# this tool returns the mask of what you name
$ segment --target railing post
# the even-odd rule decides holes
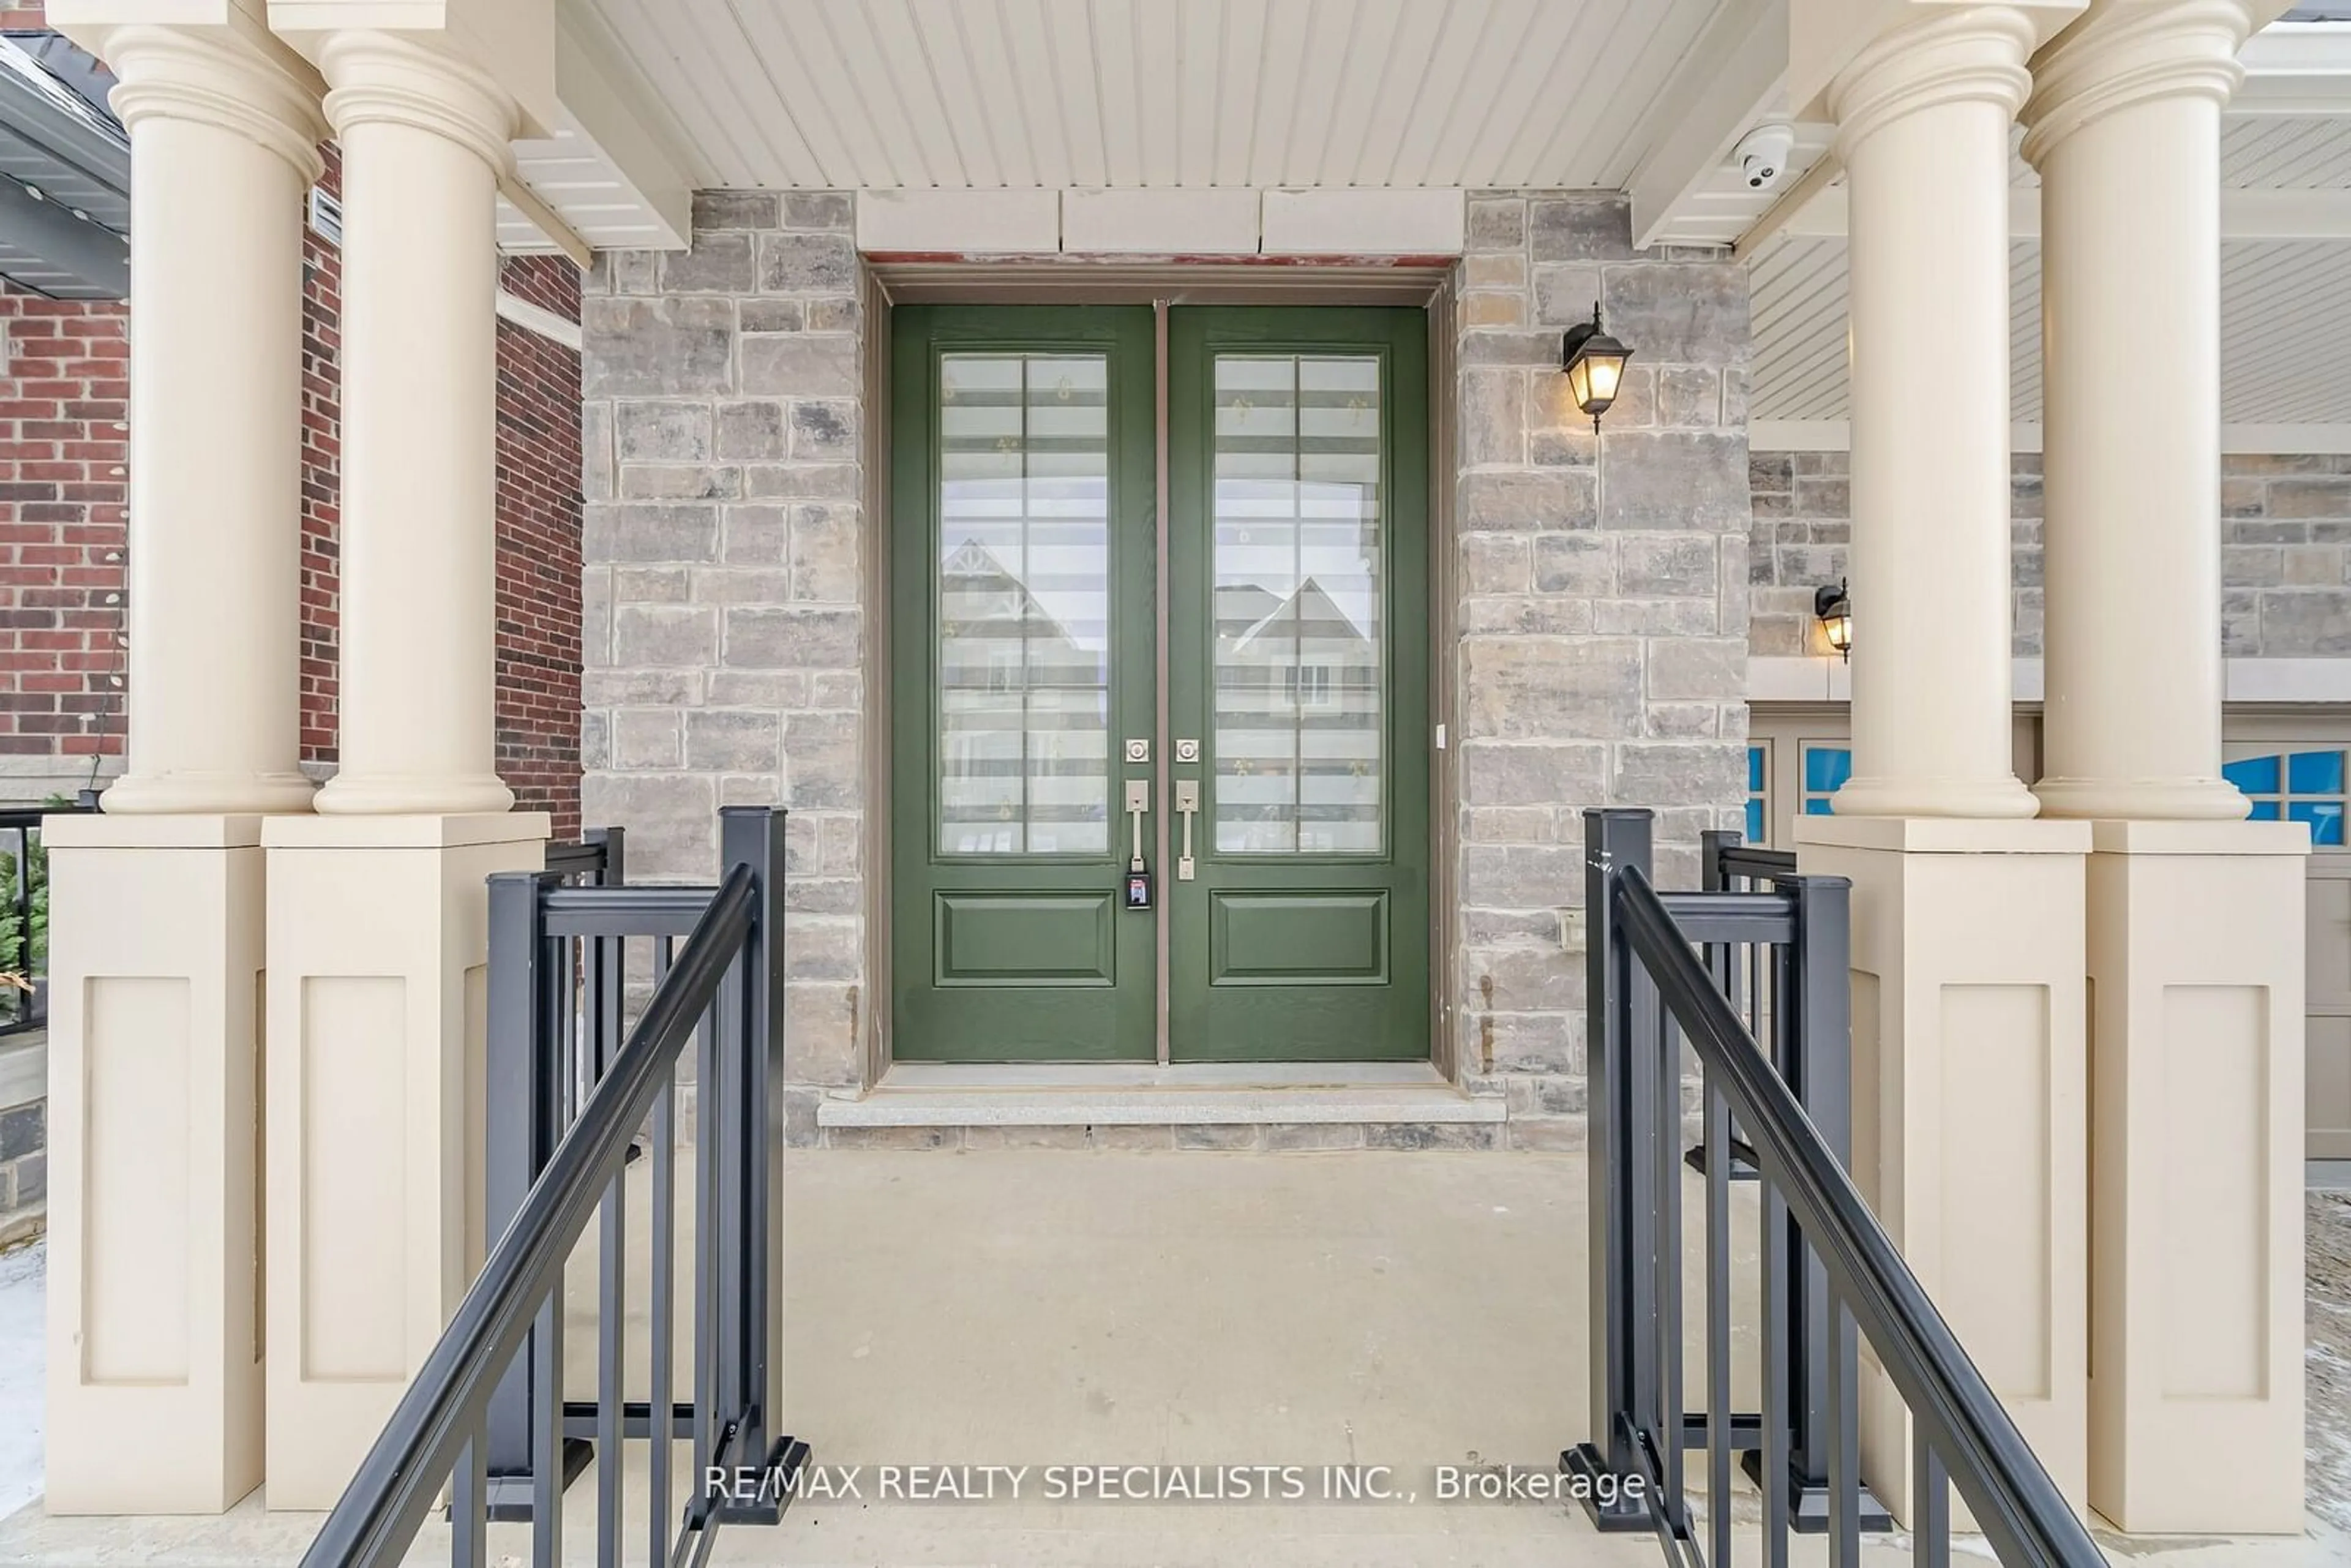
[[[581,842],[601,846],[602,866],[596,885],[608,887],[625,885],[625,829],[619,826],[585,830],[581,836]]]
[[[759,891],[753,929],[721,995],[718,1024],[724,1101],[723,1121],[722,1145],[719,1166],[726,1233],[737,1239],[721,1266],[719,1309],[719,1386],[742,1403],[744,1427],[734,1460],[785,1471],[799,1463],[806,1447],[781,1431],[783,1330],[783,1156],[786,977],[786,810],[732,806],[721,810],[721,878],[738,863],[751,866]],[[785,1500],[778,1488],[761,1488],[758,1501],[721,1505],[719,1517],[729,1521],[777,1523]]]
[[[1727,892],[1729,883],[1719,867],[1722,850],[1740,844],[1742,835],[1734,830],[1702,830],[1701,835],[1700,892]]]
[[[1843,877],[1801,876],[1779,883],[1795,901],[1787,968],[1789,982],[1772,1033],[1773,1064],[1817,1129],[1829,1153],[1849,1174],[1852,1166],[1850,881]],[[1824,1269],[1791,1213],[1779,1243],[1786,1293],[1782,1322],[1788,1326],[1791,1403],[1788,1489],[1794,1528],[1807,1533],[1827,1530],[1832,1511],[1830,1453],[1835,1416],[1830,1406],[1831,1302]],[[1863,1529],[1891,1529],[1891,1520],[1883,1504],[1862,1485],[1859,1500]],[[1750,1477],[1762,1487],[1761,1450],[1748,1456]]]
[[[1596,1527],[1608,1531],[1645,1528],[1648,1518],[1645,1501],[1625,1481],[1643,1469],[1630,1442],[1638,1400],[1636,1286],[1646,1261],[1634,1257],[1634,1178],[1650,1155],[1654,1129],[1642,1129],[1634,1115],[1629,951],[1614,917],[1615,880],[1625,867],[1650,867],[1653,813],[1646,810],[1609,809],[1584,812],[1587,1156],[1589,1251],[1590,1437],[1561,1456],[1562,1467],[1577,1482],[1583,1503]]]
[[[1701,836],[1700,891],[1710,893],[1734,891],[1721,865],[1722,852],[1740,843],[1742,835],[1735,830],[1702,830]],[[1702,957],[1718,986],[1737,1010],[1742,1004],[1739,993],[1739,949],[1732,944],[1705,944]],[[1743,1140],[1737,1136],[1735,1129],[1729,1145],[1732,1157],[1731,1179],[1753,1176],[1751,1166],[1746,1159]],[[1689,1148],[1684,1161],[1692,1169],[1703,1175],[1712,1152],[1703,1138]],[[1755,1019],[1754,998],[1744,998],[1750,1021]]]
[[[487,983],[485,1054],[484,1246],[494,1246],[520,1208],[559,1136],[559,1073],[551,1071],[552,1019],[549,998],[561,977],[555,974],[540,900],[549,873],[520,872],[495,873],[488,880]],[[530,1354],[517,1355],[493,1396],[486,1416],[484,1451],[489,1518],[525,1521],[532,1515],[534,1423],[543,1402],[534,1397]],[[588,1446],[565,1448],[566,1484],[588,1461]]]

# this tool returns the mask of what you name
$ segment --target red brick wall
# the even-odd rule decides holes
[[[0,754],[81,758],[120,750],[127,396],[127,309],[118,302],[51,301],[0,283]]]
[[[306,762],[335,762],[339,758],[336,724],[339,673],[340,390],[340,251],[306,222],[303,232],[304,317],[301,349],[302,448],[300,591],[303,603],[300,639],[301,754]],[[330,143],[321,148],[327,164],[319,183],[330,194],[340,194],[340,152]]]
[[[0,284],[0,753],[63,758],[120,754],[123,725],[127,305],[52,301]],[[497,340],[497,764],[523,808],[550,811],[559,838],[577,837],[578,821],[580,627],[580,361],[576,350],[501,320]],[[305,761],[332,763],[338,756],[340,253],[306,226],[302,354],[301,747]],[[569,321],[579,319],[579,270],[562,257],[523,257],[501,265],[502,287]],[[39,26],[38,9],[0,10],[0,26]],[[324,187],[340,193],[340,156],[329,146]],[[0,798],[26,795],[0,779]]]
[[[523,809],[549,810],[557,841],[575,840],[579,833],[581,626],[581,482],[580,356],[572,349],[501,319],[497,328],[496,755],[499,771]],[[501,267],[501,289],[575,323],[579,319],[580,274],[574,264],[560,256],[509,257]]]

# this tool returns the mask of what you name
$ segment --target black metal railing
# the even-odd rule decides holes
[[[620,827],[586,830],[578,843],[549,844],[545,853],[545,870],[559,876],[569,885],[616,886],[625,883],[625,831]]]
[[[16,977],[0,988],[0,1039],[46,1027],[47,1020],[47,923],[48,884],[46,850],[42,841],[42,821],[50,816],[96,811],[98,790],[84,790],[72,801],[57,796],[42,806],[0,810],[0,973]]]
[[[446,1482],[454,1563],[483,1568],[492,1521],[528,1522],[534,1563],[565,1562],[563,1489],[594,1458],[594,1560],[617,1564],[632,1523],[650,1563],[702,1562],[720,1523],[778,1521],[807,1448],[775,1429],[780,1412],[784,812],[731,808],[721,813],[722,882],[715,888],[626,886],[616,834],[590,855],[551,855],[549,870],[491,877],[486,1234],[496,1239],[482,1271],[304,1559],[306,1568],[385,1568],[402,1560]],[[563,1273],[593,1214],[598,1217],[594,1397],[567,1398]],[[643,1253],[647,1333],[644,1397],[632,1398],[622,1378],[630,1293],[631,1166],[643,1164],[649,1236]],[[652,993],[623,1040],[623,989],[633,956],[644,960]],[[623,1519],[632,1456],[643,1460],[643,1518]],[[691,1227],[685,1290],[677,1289],[680,1222]],[[687,1111],[695,1124],[686,1183],[678,1181]],[[686,1388],[674,1386],[681,1332],[692,1354]]]
[[[1593,1439],[1562,1456],[1597,1523],[1656,1531],[1672,1563],[1727,1568],[1732,1560],[1731,1455],[1745,1450],[1762,1497],[1762,1563],[1785,1568],[1800,1513],[1813,1511],[1829,1534],[1831,1568],[1857,1566],[1865,1516],[1875,1508],[1859,1473],[1857,1328],[1910,1412],[1915,1442],[1909,1469],[1917,1558],[1930,1568],[1948,1565],[1953,1485],[2001,1561],[2015,1568],[2098,1568],[2098,1550],[1876,1221],[1849,1176],[1849,936],[1844,880],[1797,876],[1782,859],[1710,852],[1709,891],[1660,894],[1649,883],[1651,813],[1607,810],[1585,814],[1592,1247]],[[1683,1043],[1696,1055],[1698,1129],[1710,1149],[1730,1148],[1733,1117],[1747,1134],[1759,1174],[1761,1397],[1752,1413],[1731,1408],[1731,1160],[1708,1159],[1704,1177],[1704,1393],[1692,1411],[1685,1399],[1681,1147],[1686,1125]],[[1706,1506],[1703,1544],[1687,1482],[1686,1449],[1704,1451]],[[1767,1053],[1745,1019],[1764,1017],[1775,1047]],[[1761,888],[1719,886],[1732,873]]]

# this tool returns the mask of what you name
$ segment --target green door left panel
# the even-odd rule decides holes
[[[1149,308],[913,307],[893,311],[891,604],[893,1057],[909,1061],[1149,1060],[1155,1054],[1155,915],[1123,904],[1130,829],[1122,797],[1125,779],[1152,774],[1123,763],[1123,741],[1155,731],[1154,320]]]

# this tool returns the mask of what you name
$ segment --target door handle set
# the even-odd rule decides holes
[[[1130,823],[1130,853],[1126,878],[1125,908],[1146,909],[1151,907],[1151,878],[1144,854],[1144,820],[1151,809],[1151,781],[1146,779],[1124,779],[1123,805]],[[1195,881],[1196,871],[1193,838],[1196,819],[1200,807],[1200,783],[1196,778],[1174,779],[1174,808],[1182,820],[1180,851],[1176,863],[1177,881]],[[1199,742],[1195,738],[1176,741],[1176,760],[1180,763],[1196,765],[1199,760]],[[1148,741],[1128,740],[1125,749],[1130,765],[1148,760]]]
[[[1124,785],[1124,804],[1131,828],[1131,851],[1125,883],[1125,908],[1146,910],[1152,907],[1151,880],[1144,858],[1144,819],[1150,810],[1151,785],[1149,779],[1127,779]]]
[[[1193,834],[1195,819],[1199,808],[1199,782],[1196,778],[1175,780],[1175,809],[1181,818],[1181,848],[1176,868],[1177,880],[1187,882],[1195,879],[1196,866],[1193,851]]]

